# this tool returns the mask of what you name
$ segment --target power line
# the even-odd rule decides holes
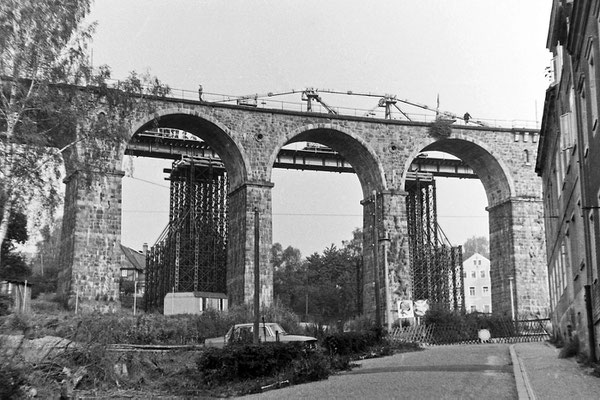
[[[168,186],[159,184],[159,183],[148,180],[131,176],[125,177],[130,179],[139,181],[154,185],[163,188],[170,189],[170,187]]]
[[[348,214],[326,213],[272,213],[273,216],[288,216],[329,217],[363,217],[363,214]],[[123,209],[122,212],[129,213],[135,213],[158,214],[166,214],[170,212],[167,210],[152,210],[130,209]],[[438,215],[438,218],[488,218],[488,216],[476,215]]]

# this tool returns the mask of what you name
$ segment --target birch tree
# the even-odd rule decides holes
[[[40,155],[47,153],[46,148],[58,132],[56,121],[60,120],[60,108],[47,103],[48,85],[57,82],[76,83],[90,73],[85,58],[85,45],[94,26],[83,28],[82,23],[91,6],[91,0],[4,0],[0,4],[0,201],[2,205],[0,227],[0,243],[5,238],[9,220],[15,208],[23,208],[35,193],[43,187],[43,176],[40,172]],[[56,193],[48,193],[44,198],[51,203],[56,201]]]
[[[128,117],[143,104],[139,100],[149,96],[165,96],[170,89],[148,73],[140,75],[134,72],[125,80],[109,88],[110,68],[105,65],[94,71],[88,59],[87,46],[96,24],[84,25],[85,17],[89,14],[92,0],[1,0],[0,6],[0,244],[5,237],[11,214],[16,210],[23,210],[35,195],[46,210],[53,210],[61,199],[58,190],[45,184],[47,174],[60,175],[61,155],[67,149],[72,150],[81,140],[96,143],[100,140],[122,142],[128,130]],[[107,113],[101,119],[95,111],[100,102]],[[87,119],[87,127],[92,129],[80,129],[82,119]]]

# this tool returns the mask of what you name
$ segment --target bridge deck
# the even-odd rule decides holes
[[[126,151],[127,155],[176,160],[185,157],[208,159],[215,163],[220,163],[219,156],[204,142],[187,133],[176,132],[171,135],[158,134],[153,132],[145,132],[134,137],[129,144]],[[327,147],[319,145],[310,145],[302,149],[282,149],[279,153],[274,164],[274,168],[298,170],[305,170],[347,173],[355,173],[353,167],[337,152]],[[415,172],[423,176],[429,174],[439,177],[446,177],[479,179],[473,171],[466,163],[459,159],[450,159],[420,156],[414,159],[411,165],[409,177],[413,177]]]

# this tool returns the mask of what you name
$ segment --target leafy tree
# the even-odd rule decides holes
[[[485,257],[489,259],[489,242],[488,238],[483,236],[479,237],[474,236],[468,239],[467,239],[463,246],[463,260],[465,260],[472,256],[473,254],[478,253]]]
[[[317,321],[327,323],[345,321],[358,314],[357,301],[357,286],[356,258],[348,248],[339,249],[333,245],[323,251],[322,255],[315,253],[307,258],[308,291],[309,305],[309,310]]]
[[[352,233],[352,239],[349,241],[343,241],[342,243],[345,249],[350,252],[350,257],[354,263],[356,276],[356,309],[359,314],[363,309],[362,301],[363,295],[363,280],[362,275],[364,267],[362,253],[363,255],[363,232],[361,228],[356,228]]]
[[[123,140],[128,131],[130,116],[142,107],[151,107],[150,103],[142,100],[148,96],[165,96],[170,89],[148,73],[140,75],[134,72],[125,80],[109,88],[110,70],[106,65],[93,72],[87,56],[87,44],[96,25],[82,26],[83,20],[90,10],[91,0],[3,0],[0,4],[0,198],[4,199],[0,223],[0,243],[5,238],[11,216],[35,198],[41,200],[43,208],[51,212],[59,204],[60,195],[56,189],[46,184],[48,175],[59,176],[63,153],[71,165],[84,162],[77,157],[85,145],[88,160],[93,159],[98,162],[94,167],[111,168],[112,163],[102,163]],[[101,105],[103,112],[96,112]]]
[[[284,251],[280,243],[276,243],[272,246],[271,253],[271,262],[274,268],[273,281],[274,296],[278,303],[294,311],[299,315],[305,314],[305,286],[306,276],[304,264],[299,250],[289,245]]]
[[[37,249],[36,254],[31,262],[31,266],[34,273],[31,279],[33,284],[32,295],[34,298],[40,293],[51,293],[56,292],[58,273],[60,269],[59,258],[59,252],[61,237],[61,233],[62,217],[53,222],[52,227],[45,225],[40,231],[42,238],[36,245]]]
[[[31,275],[31,271],[24,257],[16,250],[16,244],[26,242],[28,238],[27,229],[27,217],[22,213],[18,212],[11,215],[7,230],[7,234],[0,247],[0,278],[9,279],[26,279]]]
[[[359,228],[353,232],[353,238],[349,241],[344,241],[341,250],[334,245],[324,249],[323,254],[315,253],[302,260],[301,254],[299,250],[289,246],[284,250],[280,243],[275,243],[271,250],[271,261],[274,268],[274,296],[283,306],[287,307],[296,313],[321,323],[336,323],[345,321],[360,313],[362,292],[361,284],[362,264],[362,232]]]
[[[90,29],[80,29],[80,23],[90,10],[90,1],[6,0],[0,4],[0,186],[0,197],[4,198],[0,231],[0,243],[5,238],[11,216],[18,204],[26,204],[31,198],[35,189],[43,186],[43,177],[40,173],[39,161],[43,147],[48,145],[57,127],[57,118],[52,118],[47,97],[49,84],[57,81],[68,82],[67,78],[80,75],[84,51],[84,39],[89,37]],[[22,145],[34,145],[26,151]]]

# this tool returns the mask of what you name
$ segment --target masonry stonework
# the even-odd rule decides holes
[[[60,281],[59,294],[71,309],[77,307],[88,309],[113,310],[119,308],[119,285],[121,261],[120,243],[121,233],[121,180],[124,174],[120,171],[104,172],[85,172],[80,170],[72,173],[66,180],[66,203],[63,220],[63,245],[62,252],[63,268],[60,272]]]
[[[432,124],[313,113],[287,111],[169,99],[160,99],[154,105],[155,112],[132,122],[131,136],[151,127],[166,127],[184,130],[199,137],[218,153],[230,177],[228,261],[228,293],[230,304],[246,303],[253,299],[254,237],[254,210],[259,209],[260,243],[261,300],[265,305],[272,302],[272,273],[268,257],[272,241],[271,212],[271,172],[278,153],[285,144],[307,141],[330,146],[353,166],[363,190],[364,216],[364,305],[366,314],[374,314],[374,281],[373,209],[368,203],[374,190],[378,197],[377,231],[382,235],[387,233],[391,239],[386,251],[381,246],[378,257],[380,286],[384,289],[383,262],[385,253],[390,270],[389,281],[394,301],[411,297],[411,288],[404,186],[408,169],[414,157],[422,151],[443,151],[461,158],[478,174],[486,191],[490,213],[491,263],[495,273],[493,310],[511,309],[505,276],[515,270],[515,279],[523,279],[515,285],[518,313],[544,313],[548,293],[533,287],[546,278],[544,252],[531,252],[540,245],[537,218],[522,218],[520,212],[539,215],[542,204],[534,201],[522,207],[513,205],[521,199],[540,199],[540,182],[527,160],[535,157],[537,132],[470,126],[451,127],[448,137],[432,134]],[[120,241],[120,212],[117,218],[115,201],[120,205],[120,179],[115,176],[96,179],[97,185],[87,190],[75,191],[68,187],[65,205],[65,225],[71,230],[64,233],[66,246],[73,248],[72,275],[99,279],[97,286],[110,287],[112,270],[119,270],[111,249]],[[100,291],[110,299],[114,293],[114,288]],[[386,304],[383,289],[381,305]],[[93,217],[99,222],[85,221]]]

